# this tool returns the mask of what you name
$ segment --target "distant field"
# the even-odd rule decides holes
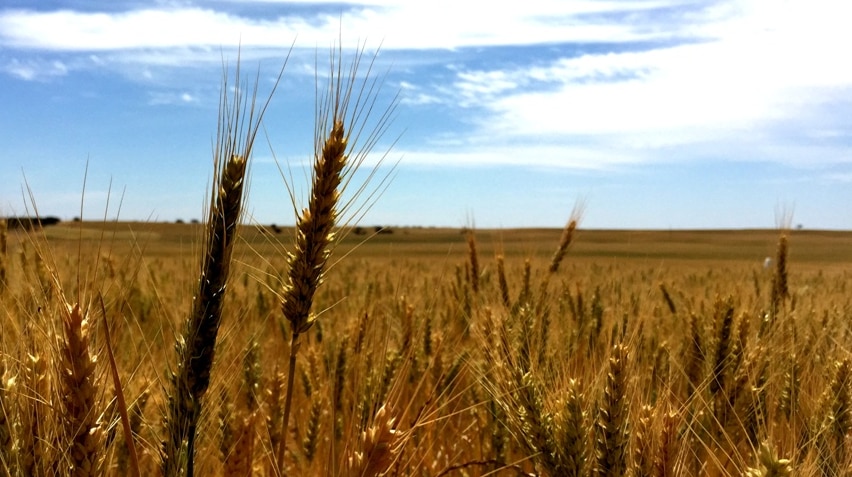
[[[580,230],[569,255],[573,260],[603,262],[635,261],[658,265],[702,261],[736,262],[762,264],[765,257],[774,256],[779,230],[683,230],[661,231],[611,230]],[[202,230],[201,225],[185,224],[122,222],[115,223],[85,222],[81,223],[65,223],[44,229],[45,236],[56,244],[66,244],[77,247],[79,237],[94,244],[107,244],[119,251],[145,247],[148,255],[194,254],[195,247],[199,244]],[[392,233],[375,234],[372,228],[365,228],[365,235],[347,233],[339,251],[358,257],[397,259],[407,258],[444,259],[449,255],[463,254],[466,247],[464,232],[460,229],[438,228],[391,228]],[[799,267],[843,267],[852,262],[852,231],[791,231],[791,259]],[[476,231],[480,253],[491,257],[499,250],[507,257],[549,257],[561,234],[561,229],[489,229]],[[277,234],[266,228],[246,226],[239,246],[265,254],[275,254],[291,244],[292,228],[281,228]]]

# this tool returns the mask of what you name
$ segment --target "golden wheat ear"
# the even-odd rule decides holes
[[[98,420],[99,413],[95,408],[98,391],[95,373],[95,357],[89,352],[89,321],[79,305],[68,306],[63,318],[64,342],[62,353],[63,360],[62,367],[65,371],[61,376],[62,399],[65,409],[64,423],[66,428],[64,434],[69,439],[66,450],[70,463],[70,474],[77,476],[99,475],[103,457],[101,446],[104,434],[104,426]]]
[[[565,256],[569,247],[573,242],[576,231],[582,216],[584,208],[584,204],[578,203],[572,211],[569,219],[564,227],[558,246],[551,259],[548,270],[551,274],[557,272],[561,263]]]
[[[390,468],[395,455],[398,451],[397,445],[401,437],[401,432],[395,429],[396,419],[386,407],[382,405],[376,413],[373,424],[364,431],[361,436],[361,450],[353,453],[347,460],[348,471],[346,475],[350,477],[363,477],[384,475]]]
[[[786,301],[790,298],[788,283],[787,259],[789,246],[788,242],[788,238],[786,234],[782,234],[779,238],[775,262],[776,266],[772,279],[771,300],[771,311],[773,320],[777,317],[782,310]]]
[[[197,289],[183,335],[177,341],[178,361],[176,369],[172,376],[166,421],[167,436],[163,446],[163,474],[167,477],[184,474],[192,477],[194,469],[195,436],[202,407],[202,399],[209,386],[218,332],[221,323],[224,298],[229,276],[231,257],[243,211],[248,165],[256,135],[272,94],[264,105],[256,109],[257,81],[251,97],[243,95],[238,60],[232,99],[228,98],[227,72],[223,82],[216,143],[214,151],[215,170],[206,226],[206,242],[202,251],[200,276]],[[278,77],[279,82],[284,71],[283,67]]]
[[[283,317],[289,325],[289,354],[287,380],[280,436],[276,456],[279,472],[283,472],[297,354],[300,346],[300,336],[314,325],[318,316],[312,312],[315,295],[330,265],[329,260],[335,244],[339,241],[338,230],[363,214],[365,205],[358,203],[359,195],[366,194],[369,200],[375,194],[366,192],[366,183],[356,187],[351,198],[343,199],[354,174],[364,162],[368,154],[385,131],[397,101],[374,121],[370,118],[380,87],[372,77],[374,63],[370,63],[365,72],[360,71],[364,51],[361,47],[356,53],[347,73],[343,71],[342,48],[331,51],[329,80],[326,92],[319,98],[315,136],[315,153],[312,169],[310,194],[307,207],[297,213],[294,249],[288,254],[288,273],[283,285],[281,308]],[[375,175],[375,170],[368,175],[368,181]],[[373,129],[364,135],[371,122]]]
[[[627,368],[628,350],[624,344],[616,344],[609,359],[609,367],[606,376],[605,388],[601,397],[595,428],[595,469],[596,475],[617,477],[626,474],[627,468],[629,433],[629,410],[627,389],[628,385],[628,372]]]

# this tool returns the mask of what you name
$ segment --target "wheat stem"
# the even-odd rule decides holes
[[[7,273],[7,246],[8,228],[6,219],[0,219],[0,296],[4,293],[7,287],[7,283],[6,279]]]
[[[118,410],[120,415],[125,442],[125,447],[123,453],[118,455],[124,456],[130,460],[130,475],[137,477],[140,475],[138,458],[133,438],[133,431],[128,414],[128,410],[123,389],[119,375],[112,346],[110,331],[104,303],[102,295],[100,301],[101,308],[104,318],[104,328],[106,340],[106,348],[117,401]]]

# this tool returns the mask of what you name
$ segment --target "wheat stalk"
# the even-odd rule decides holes
[[[491,454],[497,466],[501,466],[505,465],[506,459],[507,435],[506,430],[506,417],[502,406],[493,399],[489,399],[489,426],[492,431],[490,432]]]
[[[685,357],[686,391],[686,400],[691,399],[701,387],[705,371],[705,349],[702,331],[697,315],[691,313],[689,321],[690,337],[685,350]]]
[[[663,412],[662,425],[660,430],[657,450],[654,457],[654,473],[655,477],[675,477],[675,466],[677,455],[677,426],[676,428],[678,414],[670,410]]]
[[[231,399],[227,390],[223,389],[220,392],[220,404],[218,412],[219,448],[222,458],[223,463],[227,466],[229,457],[232,453],[236,440],[234,427],[236,419],[234,415],[235,406]]]
[[[316,316],[311,314],[314,296],[320,284],[331,250],[331,243],[334,239],[333,227],[337,218],[337,206],[342,173],[346,164],[346,151],[347,141],[343,123],[336,111],[333,126],[318,155],[314,167],[314,173],[310,204],[298,218],[295,251],[289,255],[289,274],[282,303],[282,313],[290,325],[291,335],[288,380],[283,415],[281,438],[277,452],[278,468],[282,470],[292,398],[293,381],[300,342],[300,336],[314,324]]]
[[[631,475],[634,477],[653,477],[654,442],[652,430],[652,424],[655,413],[654,407],[645,404],[641,409],[638,418],[634,420],[636,424],[633,436],[634,440],[632,452],[632,462]]]
[[[348,358],[349,340],[345,336],[338,345],[333,376],[333,382],[332,397],[333,403],[332,407],[334,431],[335,440],[339,440],[342,435],[343,411],[343,406],[344,402],[343,397],[345,388],[348,363]]]
[[[4,357],[0,356],[0,466],[5,467],[8,471],[11,464],[14,429],[13,427],[14,419],[10,419],[12,408],[8,393],[10,387],[6,380],[6,365]]]
[[[847,443],[848,437],[852,429],[852,391],[850,391],[850,381],[852,381],[852,359],[848,358],[835,363],[835,374],[823,396],[824,417],[820,429],[818,429],[817,444],[820,449],[820,468],[829,469],[829,474],[835,475],[839,465],[846,465],[848,456]]]
[[[786,234],[782,234],[779,239],[777,248],[776,259],[776,267],[773,276],[771,300],[771,309],[773,318],[777,316],[786,299],[790,298],[788,284],[787,260],[788,250],[788,239]]]
[[[677,309],[675,304],[666,286],[663,282],[660,282],[659,287],[662,294],[664,300],[668,308],[672,315],[677,315]]]
[[[47,456],[45,441],[47,412],[45,408],[50,399],[48,392],[49,385],[47,371],[48,362],[40,356],[30,354],[27,358],[28,364],[24,370],[25,381],[26,403],[21,410],[19,440],[16,445],[16,451],[18,455],[17,469],[19,474],[34,476],[44,475],[45,469],[45,462],[39,458]]]
[[[577,210],[575,208],[575,211],[565,226],[556,251],[552,257],[548,270],[551,273],[556,273],[567,252],[568,247],[572,243],[579,219]]]
[[[290,325],[294,338],[310,329],[317,317],[310,315],[314,296],[319,285],[331,251],[330,245],[334,239],[333,229],[338,215],[337,206],[340,195],[339,189],[346,160],[347,139],[342,118],[336,117],[328,137],[325,141],[315,163],[309,207],[303,210],[297,221],[296,243],[294,251],[289,257],[288,281],[284,289],[282,304],[282,313]],[[294,340],[294,348],[299,344]]]
[[[507,279],[505,271],[504,255],[500,254],[496,256],[497,266],[498,281],[502,302],[507,310],[511,309],[511,300],[509,295],[509,291]]]
[[[8,260],[7,255],[7,246],[8,228],[6,219],[0,219],[0,296],[4,293],[7,287],[7,264]]]
[[[281,396],[284,390],[285,377],[283,373],[280,373],[276,364],[271,382],[265,392],[266,409],[265,418],[266,432],[268,436],[268,444],[273,453],[277,450],[281,437],[283,409]],[[267,465],[267,475],[274,475],[276,468],[273,454]]]
[[[325,403],[323,399],[313,399],[311,403],[308,422],[306,426],[305,435],[302,443],[302,447],[305,458],[310,462],[315,459],[318,444],[320,440],[320,421]]]
[[[583,395],[580,390],[580,383],[572,378],[568,383],[559,434],[560,449],[563,455],[562,470],[564,475],[571,477],[581,477],[586,475],[587,460],[586,443],[587,432],[586,415],[583,402]]]
[[[776,451],[771,447],[767,441],[760,445],[758,452],[759,466],[755,468],[746,469],[745,477],[789,477],[793,475],[793,470],[790,460],[779,458]]]
[[[527,305],[530,303],[531,295],[531,264],[529,259],[525,259],[522,277],[522,284],[518,299],[515,308],[519,308]]]
[[[381,116],[375,129],[366,137],[364,145],[356,152],[352,152],[375,103],[377,83],[362,83],[360,91],[355,85],[363,50],[359,50],[345,78],[338,52],[332,50],[330,60],[330,78],[327,94],[320,101],[315,132],[315,153],[312,171],[310,196],[307,207],[297,214],[294,250],[288,253],[288,274],[284,284],[281,303],[282,315],[290,326],[288,370],[281,431],[276,456],[279,474],[283,473],[287,434],[292,403],[293,386],[297,357],[301,342],[300,337],[316,323],[317,317],[312,311],[315,295],[327,270],[334,245],[338,239],[334,228],[344,222],[343,215],[363,213],[362,207],[354,206],[355,198],[341,202],[341,195],[350,183],[353,174],[363,162],[367,154],[385,131],[393,105]],[[365,192],[366,183],[355,192],[355,197]],[[354,131],[354,141],[349,142]],[[368,78],[373,65],[367,71]],[[353,92],[357,93],[353,103]]]
[[[181,461],[185,462],[187,475],[193,475],[194,441],[202,404],[201,400],[209,387],[217,337],[222,315],[223,300],[228,278],[232,248],[237,232],[237,225],[241,214],[245,174],[247,163],[242,155],[232,154],[222,165],[210,210],[207,243],[205,249],[199,287],[185,331],[177,346],[179,355],[178,368],[172,379],[172,394],[169,399],[169,410],[167,420],[168,438],[164,451],[164,475],[168,477],[178,475],[182,466]]]
[[[609,364],[604,392],[598,410],[598,415],[595,427],[595,448],[596,466],[593,473],[598,476],[616,477],[624,475],[627,470],[627,465],[629,434],[628,420],[627,369],[628,350],[624,344],[616,344],[613,349]]]
[[[227,75],[224,80],[220,105],[216,147],[214,151],[215,167],[206,228],[206,238],[197,290],[183,336],[177,341],[178,359],[177,369],[172,378],[166,419],[167,437],[163,451],[163,472],[166,477],[178,475],[185,466],[186,477],[192,477],[194,470],[195,441],[203,397],[209,386],[218,332],[221,323],[225,292],[228,281],[232,254],[242,213],[248,163],[260,122],[271,98],[256,112],[255,105],[256,95],[251,95],[251,105],[241,92],[239,65],[235,75],[237,79],[231,103],[228,102]],[[273,93],[283,73],[283,67],[273,87]]]
[[[479,288],[480,270],[477,250],[476,237],[472,227],[466,234],[466,240],[468,245],[469,267],[468,282],[470,283],[472,291],[474,295],[478,294]]]
[[[361,449],[353,453],[347,461],[349,477],[373,477],[381,475],[389,469],[399,448],[403,433],[395,429],[396,418],[392,416],[385,406],[381,406],[374,417],[374,423],[361,434]]]
[[[259,414],[257,411],[240,411],[241,418],[236,419],[236,429],[231,430],[236,434],[232,436],[232,441],[225,459],[225,471],[224,475],[231,476],[249,476],[252,472],[255,437],[254,427]]]
[[[799,409],[801,369],[797,357],[795,353],[791,353],[785,363],[781,390],[778,397],[778,411],[789,421],[793,420]]]
[[[223,424],[227,429],[223,438],[223,445],[226,449],[225,458],[225,475],[250,475],[253,467],[255,444],[255,427],[260,415],[260,404],[258,396],[261,385],[261,369],[258,343],[252,338],[249,344],[243,360],[243,399],[244,407],[237,412],[238,416],[230,423],[230,416],[225,417]]]
[[[725,301],[717,299],[715,306],[715,314],[716,332],[717,336],[715,350],[712,373],[709,385],[709,389],[714,397],[719,396],[725,390],[731,365],[731,360],[732,334],[734,322],[734,311],[731,297]]]
[[[67,306],[63,319],[64,339],[62,350],[62,402],[65,410],[64,421],[65,435],[69,440],[65,453],[70,462],[69,473],[76,477],[99,475],[102,457],[100,448],[104,430],[97,418],[99,414],[95,408],[97,385],[95,373],[95,357],[89,353],[89,323],[79,305]]]
[[[129,423],[131,440],[140,434],[144,420],[144,409],[151,395],[150,390],[146,388],[132,403],[127,411]],[[138,461],[130,454],[132,448],[135,453],[134,447],[125,442],[125,445],[118,447],[117,463],[119,471],[124,475],[138,475]],[[131,466],[135,466],[137,470],[132,470]]]

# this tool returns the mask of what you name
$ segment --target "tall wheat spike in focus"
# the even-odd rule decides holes
[[[218,331],[221,324],[223,301],[229,274],[232,253],[243,208],[246,172],[255,136],[269,100],[256,112],[255,95],[251,95],[251,104],[241,93],[238,67],[236,71],[237,82],[230,105],[227,96],[227,79],[222,89],[216,147],[214,153],[216,165],[206,230],[206,243],[203,250],[201,271],[197,290],[183,336],[177,341],[178,361],[177,369],[173,376],[166,423],[167,437],[164,443],[163,472],[166,477],[180,475],[183,471],[189,477],[194,473],[195,438],[204,395],[209,385]],[[273,93],[284,72],[283,66],[273,87]]]
[[[297,354],[300,346],[300,336],[312,327],[317,317],[311,313],[315,294],[323,279],[336,237],[334,230],[353,202],[341,202],[340,197],[355,171],[363,162],[368,152],[384,132],[395,106],[395,100],[378,119],[377,124],[367,135],[365,143],[351,156],[350,134],[359,137],[376,101],[377,84],[375,78],[371,81],[363,80],[359,89],[355,84],[363,49],[359,49],[345,77],[340,59],[341,50],[331,52],[329,89],[326,96],[318,100],[319,104],[315,140],[316,150],[312,173],[309,203],[297,216],[294,250],[288,254],[288,275],[284,284],[281,308],[283,316],[290,325],[290,350],[281,436],[276,455],[279,472],[283,472],[288,427]],[[365,192],[365,183],[355,193],[356,197]],[[365,78],[371,77],[372,62],[365,74]],[[364,211],[357,209],[355,215]],[[353,99],[352,92],[358,93]]]
[[[184,459],[188,468],[192,468],[194,436],[201,408],[201,399],[208,388],[219,326],[221,322],[223,297],[227,281],[231,250],[241,205],[243,181],[246,163],[242,156],[232,155],[224,169],[216,202],[211,209],[206,257],[203,268],[198,295],[194,298],[192,311],[183,340],[178,343],[179,361],[177,373],[173,377],[173,394],[169,402],[169,434],[170,442],[166,442],[166,453],[163,472],[168,476],[177,474]]]

